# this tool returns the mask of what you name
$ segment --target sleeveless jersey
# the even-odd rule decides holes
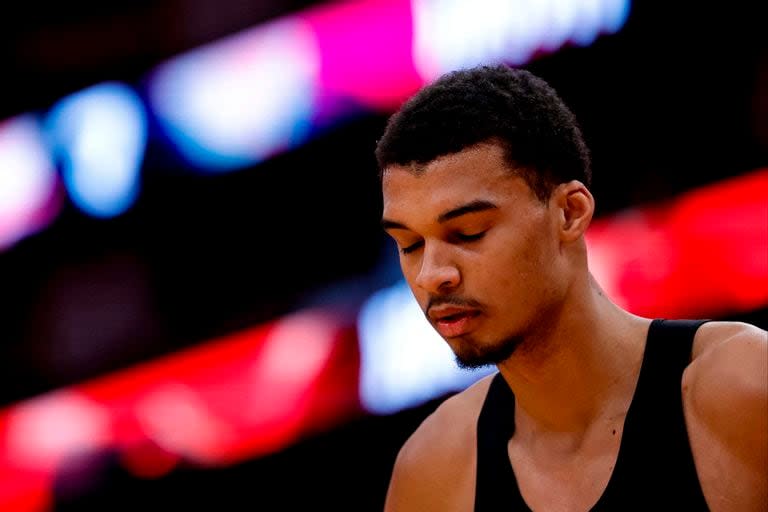
[[[682,373],[691,360],[692,343],[696,331],[705,321],[655,319],[651,323],[636,390],[626,416],[617,461],[605,491],[591,510],[596,511],[673,510],[708,511],[695,468],[684,419],[681,388]],[[514,434],[515,397],[501,374],[497,374],[492,381],[480,414],[477,427],[477,462],[475,512],[506,511],[530,511],[521,495],[508,454],[508,442]]]

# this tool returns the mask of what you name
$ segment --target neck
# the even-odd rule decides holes
[[[583,298],[578,301],[578,307],[565,308],[557,320],[541,329],[534,328],[511,358],[499,365],[500,371],[516,395],[516,422],[519,428],[532,433],[540,432],[583,434],[598,420],[616,418],[625,414],[633,396],[642,361],[649,321],[629,314],[610,302],[591,278]]]

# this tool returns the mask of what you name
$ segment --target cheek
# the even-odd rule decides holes
[[[400,254],[400,265],[401,271],[406,281],[411,285],[412,285],[418,273],[418,268],[414,261],[412,257],[407,257],[404,255]]]
[[[527,286],[533,296],[532,300],[538,302],[549,302],[561,296],[568,281],[564,265],[564,261],[556,245],[552,244],[546,239],[540,239],[538,244],[532,247],[528,259],[529,265],[527,269]]]
[[[530,293],[546,283],[552,262],[549,253],[542,244],[542,238],[535,236],[511,238],[503,241],[497,249],[492,263],[481,270],[481,274],[487,285],[496,289],[497,293],[518,295],[516,300],[525,299],[518,294]]]
[[[413,258],[404,258],[401,254],[400,265],[402,274],[412,293],[418,302],[423,305],[424,297],[424,291],[419,287],[415,283],[419,270],[419,263]]]

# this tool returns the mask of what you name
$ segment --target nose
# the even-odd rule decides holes
[[[457,265],[451,261],[450,254],[441,250],[437,245],[425,244],[420,268],[415,280],[415,284],[426,291],[432,293],[444,293],[457,287],[461,280],[461,274]]]

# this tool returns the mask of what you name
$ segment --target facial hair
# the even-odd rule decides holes
[[[463,369],[478,369],[486,366],[498,364],[510,358],[513,354],[520,346],[523,340],[522,336],[511,336],[490,344],[482,344],[468,337],[461,339],[458,346],[452,347],[458,366]]]
[[[523,340],[522,336],[512,335],[490,344],[483,344],[469,336],[460,337],[458,346],[451,345],[458,366],[463,369],[478,369],[486,366],[498,364],[509,358],[521,344]],[[447,295],[430,297],[428,304],[424,312],[429,321],[429,312],[432,307],[443,305],[450,305],[475,308],[482,312],[485,308],[481,302],[472,299],[451,294]]]

